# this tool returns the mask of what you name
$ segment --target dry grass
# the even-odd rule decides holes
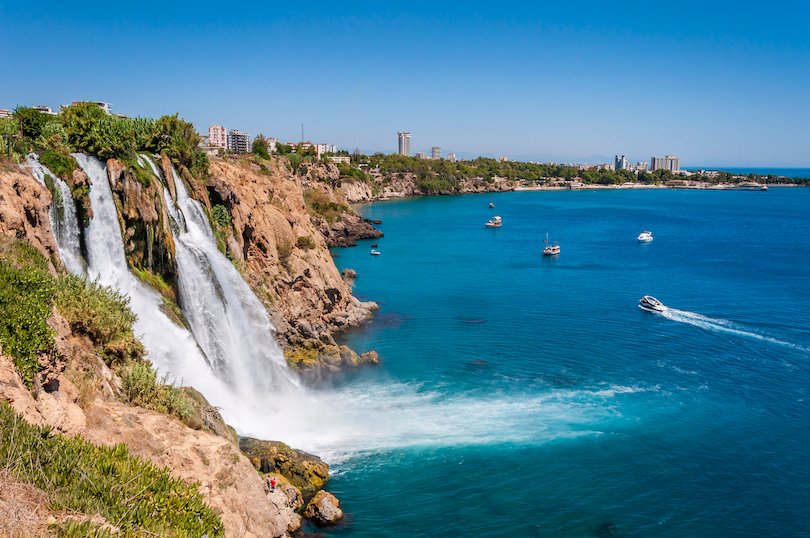
[[[47,536],[47,521],[51,513],[47,506],[48,499],[45,493],[33,486],[21,483],[15,479],[3,468],[0,472],[0,536],[7,538],[18,538],[41,537]]]

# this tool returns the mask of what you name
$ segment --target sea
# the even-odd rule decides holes
[[[706,166],[704,167],[687,167],[686,170],[694,171],[707,170],[718,170],[741,175],[754,174],[763,176],[772,175],[790,178],[810,178],[810,168],[760,168],[718,167]]]
[[[356,269],[355,295],[380,304],[375,320],[343,337],[356,351],[378,350],[382,363],[333,382],[341,386],[380,387],[368,403],[390,419],[374,424],[374,443],[359,437],[353,450],[334,458],[329,489],[340,498],[347,517],[340,526],[317,530],[325,536],[368,537],[428,536],[523,537],[810,537],[810,188],[761,191],[597,190],[504,193],[406,199],[361,206],[363,216],[380,220],[384,238],[333,251],[338,267]],[[644,294],[654,295],[670,308],[660,315],[636,307]],[[562,249],[556,257],[541,256],[546,235]],[[502,228],[484,228],[485,221],[496,214],[503,218]],[[636,236],[645,229],[653,232],[652,243],[637,243]],[[379,256],[370,256],[371,242],[378,243]]]

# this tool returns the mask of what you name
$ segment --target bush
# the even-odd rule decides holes
[[[309,212],[314,216],[324,218],[329,222],[333,222],[338,219],[345,213],[350,211],[347,205],[336,202],[331,199],[329,195],[320,189],[309,188],[304,191],[304,199]]]
[[[215,204],[212,208],[212,219],[218,226],[226,228],[230,226],[231,222],[231,217],[227,209],[224,205],[219,204]]]
[[[159,381],[156,372],[147,361],[130,361],[117,370],[122,383],[122,390],[125,400],[131,404],[151,409],[161,413],[176,415],[182,420],[188,419],[193,414],[193,406],[183,391],[167,383],[167,379],[165,377]]]
[[[100,353],[109,366],[144,357],[145,353],[143,346],[134,334],[133,325],[137,318],[130,308],[128,298],[115,290],[70,274],[64,274],[57,277],[55,291],[55,303],[59,312],[68,322],[73,333],[87,335],[93,343],[100,348]]]
[[[301,236],[297,238],[296,246],[300,249],[305,250],[309,250],[315,248],[315,243],[310,237],[306,236]]]
[[[60,120],[68,136],[69,145],[76,151],[89,152],[93,151],[94,141],[92,130],[95,124],[105,118],[107,118],[107,114],[97,105],[90,103],[79,103],[63,109],[60,114]]]
[[[49,150],[67,156],[70,152],[70,148],[68,144],[68,136],[66,131],[60,122],[54,119],[44,124],[41,130],[41,134],[36,140],[37,146],[44,150]]]
[[[260,133],[254,140],[252,144],[252,152],[256,155],[262,158],[266,159],[270,158],[267,139]]]
[[[55,346],[53,331],[46,322],[52,312],[53,300],[53,279],[47,272],[47,263],[44,257],[30,245],[20,242],[15,242],[10,245],[5,245],[4,251],[0,253],[0,351],[11,357],[23,381],[29,388],[33,386],[34,377],[40,370],[39,359],[40,355],[57,353]]]
[[[59,177],[66,181],[72,181],[72,175],[74,170],[78,168],[78,165],[73,157],[65,153],[60,153],[50,149],[47,149],[41,152],[39,159],[40,163]]]
[[[168,470],[129,454],[126,446],[103,447],[95,446],[79,437],[68,437],[53,433],[50,428],[31,425],[18,416],[7,403],[0,403],[0,468],[6,468],[18,481],[34,485],[48,494],[50,509],[92,515],[97,514],[122,531],[123,536],[199,537],[206,534],[212,538],[224,536],[224,529],[220,519],[206,504],[196,484],[187,484],[183,480],[172,478]]]

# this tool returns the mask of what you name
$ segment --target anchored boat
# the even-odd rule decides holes
[[[545,242],[545,246],[542,251],[543,256],[547,256],[558,255],[560,252],[560,246],[555,242],[552,244],[549,243],[548,236],[547,232]]]
[[[500,216],[494,216],[485,223],[486,228],[487,227],[501,227],[502,225],[502,220]]]

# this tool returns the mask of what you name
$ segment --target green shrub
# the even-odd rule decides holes
[[[54,119],[45,123],[41,130],[41,133],[36,141],[38,147],[44,150],[49,150],[64,155],[70,154],[70,148],[68,144],[68,136],[66,131],[63,126],[59,121]]]
[[[41,255],[35,264],[19,266],[0,257],[0,350],[11,357],[24,383],[30,388],[33,384],[34,377],[40,371],[39,355],[56,353],[53,331],[46,322],[51,313],[53,302],[53,278],[40,266],[47,263]]]
[[[49,149],[45,149],[39,156],[40,163],[59,177],[67,181],[72,181],[72,175],[74,170],[78,168],[78,165],[73,157],[66,153],[62,153]]]
[[[126,401],[131,404],[151,409],[162,413],[174,415],[183,420],[189,419],[193,412],[193,406],[183,391],[167,383],[166,377],[158,381],[157,373],[147,361],[130,361],[117,370],[122,383],[122,391]]]
[[[304,199],[309,212],[314,216],[325,218],[329,222],[333,222],[341,217],[345,213],[350,211],[347,205],[338,203],[332,200],[328,194],[319,189],[309,188],[304,191]]]
[[[69,145],[76,151],[88,152],[93,150],[94,144],[94,140],[92,132],[94,125],[98,122],[107,117],[107,115],[99,106],[92,103],[79,103],[63,109],[60,114],[60,120],[68,136]]]
[[[315,243],[310,237],[306,236],[301,236],[297,238],[296,246],[300,249],[305,250],[309,250],[315,248]]]
[[[100,353],[108,365],[121,364],[129,360],[142,358],[145,354],[143,346],[133,333],[133,325],[137,318],[130,308],[128,298],[113,289],[71,274],[63,274],[56,279],[55,302],[58,311],[68,322],[73,333],[87,335],[93,343],[100,348]]]
[[[231,217],[227,209],[224,205],[219,204],[215,204],[212,208],[212,219],[218,226],[223,227],[229,227],[231,223]]]
[[[17,107],[14,111],[14,118],[18,121],[22,131],[23,136],[29,139],[34,140],[40,136],[44,125],[53,117],[49,115],[29,107]]]
[[[120,529],[125,536],[199,537],[205,534],[213,538],[225,535],[220,518],[206,505],[197,484],[187,484],[183,480],[172,478],[168,470],[129,454],[126,446],[104,447],[95,446],[79,437],[68,437],[53,433],[50,428],[31,425],[18,416],[7,403],[0,403],[0,467],[8,470],[17,480],[34,485],[48,494],[49,506],[52,510],[76,512],[89,515],[98,514],[112,525]],[[81,523],[73,527],[73,533],[61,536],[76,536],[75,529],[81,529]]]

